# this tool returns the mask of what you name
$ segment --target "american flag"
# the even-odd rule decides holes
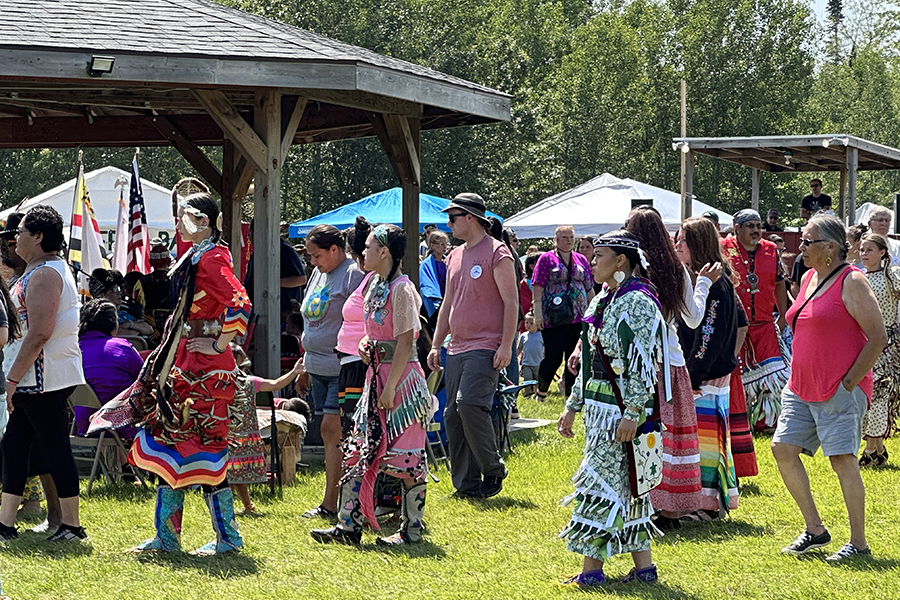
[[[110,268],[107,253],[91,203],[84,175],[83,165],[79,162],[72,216],[68,254],[68,262],[82,271],[79,275],[79,291],[84,294],[89,295],[89,282],[86,274],[90,274],[96,268]]]
[[[130,189],[130,233],[127,246],[127,261],[126,272],[137,271],[148,275],[151,271],[149,261],[149,248],[150,244],[149,233],[141,184],[138,171],[138,155],[135,154],[132,165]]]

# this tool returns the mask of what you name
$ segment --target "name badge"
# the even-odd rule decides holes
[[[471,268],[470,273],[470,275],[472,279],[479,279],[482,274],[482,267],[479,265],[475,265]]]

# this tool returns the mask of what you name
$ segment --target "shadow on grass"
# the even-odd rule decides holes
[[[107,499],[128,502],[139,502],[155,498],[156,492],[155,486],[148,481],[147,487],[137,484],[122,484],[95,486],[90,496],[84,495],[82,500],[93,499],[98,499],[102,500]]]
[[[747,483],[740,483],[739,487],[739,491],[740,495],[752,496],[767,497],[771,496],[771,494],[764,494],[760,489],[757,483],[753,482],[749,482]]]
[[[882,572],[892,571],[900,567],[900,560],[869,555],[870,556],[859,556],[836,563],[829,563],[824,559],[833,552],[822,550],[795,557],[800,561],[821,562],[825,563],[830,567],[848,570]]]
[[[381,554],[394,555],[402,555],[411,558],[442,558],[446,556],[446,552],[439,546],[425,539],[416,543],[397,546],[362,545],[360,549],[365,552],[373,552]],[[383,531],[378,535],[389,535],[387,531]]]
[[[95,550],[89,541],[84,543],[74,542],[46,542],[47,533],[39,534],[28,532],[23,532],[22,536],[16,540],[8,542],[0,548],[0,553],[19,558],[32,558],[37,557],[55,560],[66,560],[76,557],[89,556]]]
[[[579,591],[594,594],[613,595],[622,597],[675,600],[695,600],[700,597],[681,588],[670,586],[662,582],[651,584],[610,582],[609,584],[595,588],[575,588]]]
[[[696,522],[682,523],[679,529],[666,532],[665,536],[656,540],[657,544],[670,545],[682,541],[712,542],[717,543],[728,541],[737,537],[756,537],[771,533],[771,528],[729,519],[718,521]]]
[[[491,498],[468,498],[463,500],[484,509],[500,511],[512,508],[527,509],[535,509],[539,506],[532,501],[504,496],[496,496]]]
[[[513,448],[513,453],[515,450],[515,446],[520,445],[529,445],[535,443],[539,437],[538,431],[535,429],[520,429],[510,433],[510,441]]]
[[[173,570],[180,570],[191,569],[211,576],[225,578],[249,576],[258,574],[260,570],[260,561],[253,557],[240,553],[232,553],[210,556],[195,556],[182,552],[174,552],[170,553],[155,553],[134,555],[137,561],[143,563],[153,563],[167,566]]]

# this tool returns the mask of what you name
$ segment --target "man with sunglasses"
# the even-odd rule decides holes
[[[821,210],[830,210],[832,207],[832,200],[829,195],[821,193],[822,187],[822,180],[815,178],[810,181],[810,187],[811,193],[803,198],[801,202],[801,218],[808,219],[817,212]]]
[[[787,308],[787,290],[783,282],[786,277],[776,245],[762,238],[761,220],[759,212],[745,208],[734,215],[734,234],[722,240],[724,252],[740,281],[735,287],[750,322],[747,336],[741,351],[742,378],[746,395],[750,423],[759,431],[774,427],[778,416],[781,391],[790,376],[790,357],[782,355],[779,333],[787,327],[784,318]],[[774,323],[773,307],[778,307],[778,329]]]
[[[432,348],[428,356],[429,367],[434,370],[441,368],[441,348],[449,333],[444,379],[448,396],[444,414],[449,448],[452,482],[459,496],[487,498],[500,493],[507,470],[499,451],[490,413],[498,383],[499,372],[509,364],[518,314],[517,284],[512,255],[504,244],[485,233],[490,224],[486,217],[483,199],[478,194],[464,193],[456,196],[445,210],[452,235],[466,243],[451,252],[445,260],[447,267],[445,294],[439,312]]]

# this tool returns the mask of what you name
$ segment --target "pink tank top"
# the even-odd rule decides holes
[[[365,290],[375,271],[369,271],[364,277],[357,289],[352,292],[348,297],[342,308],[342,324],[338,334],[336,350],[352,356],[357,356],[359,343],[365,335],[365,323],[363,303]]]
[[[839,280],[830,286],[824,293],[810,301],[797,316],[792,349],[791,371],[788,387],[804,401],[813,402],[824,402],[836,393],[843,377],[856,360],[867,341],[867,337],[857,322],[848,312],[841,298],[843,282],[850,273],[859,269],[851,267],[838,276]],[[793,323],[795,315],[802,305],[812,274],[804,278],[800,295],[786,314],[787,323]],[[873,387],[873,375],[871,369],[859,383],[866,396],[871,399]]]

